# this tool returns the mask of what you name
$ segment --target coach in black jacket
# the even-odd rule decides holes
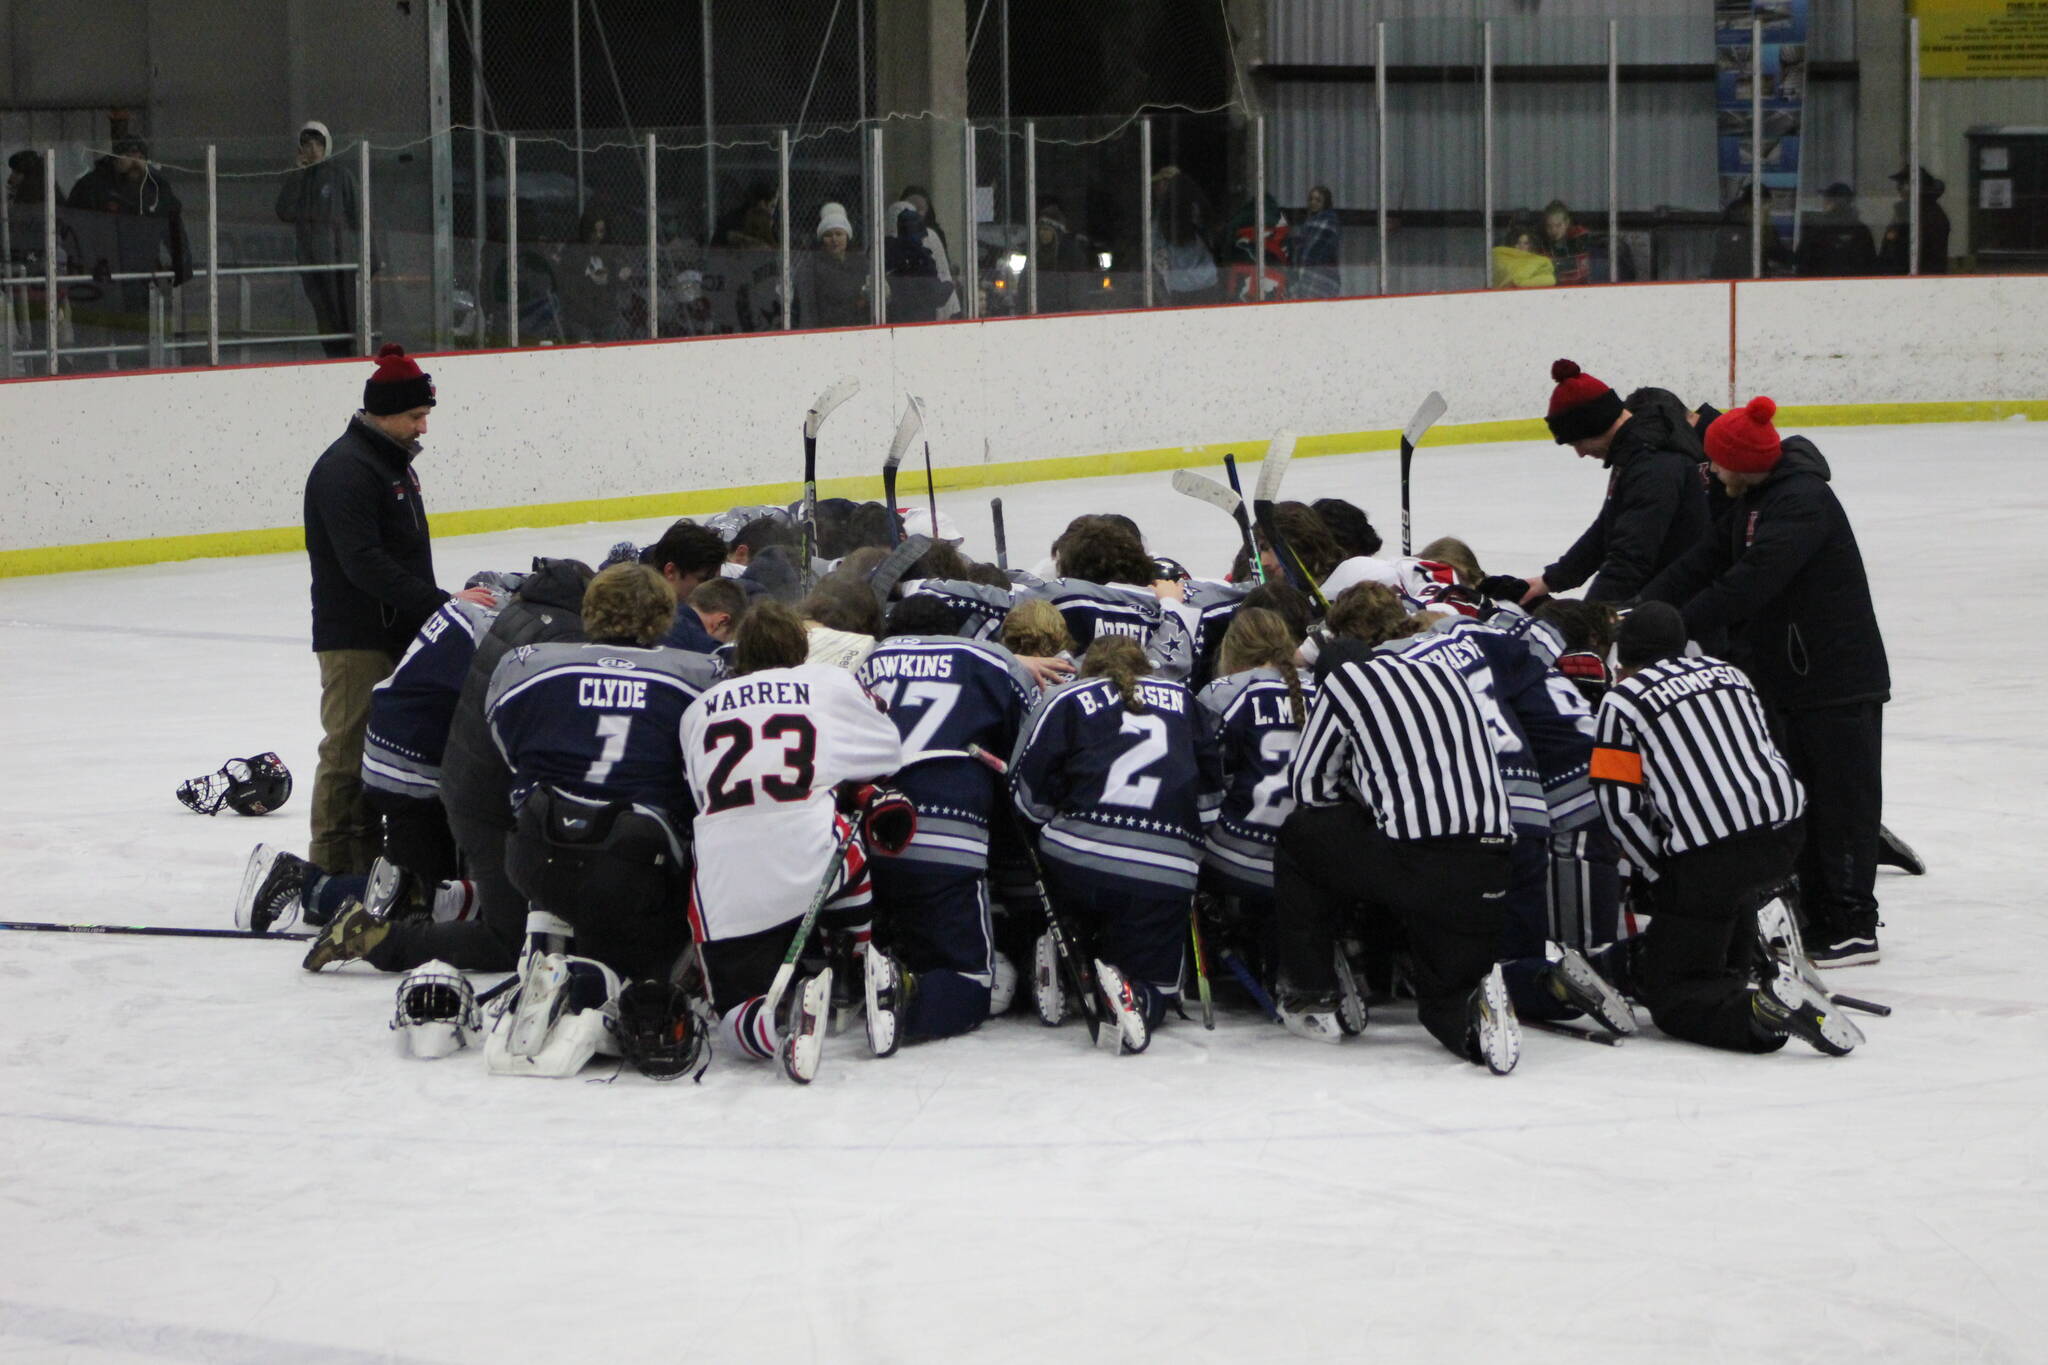
[[[1776,404],[1762,396],[1707,426],[1704,441],[1716,475],[1732,499],[1700,546],[1643,587],[1642,598],[1677,604],[1694,639],[1728,631],[1730,659],[1747,672],[1781,724],[1783,748],[1808,791],[1807,838],[1799,862],[1802,907],[1810,928],[1809,950],[1818,964],[1842,966],[1877,960],[1875,872],[1881,810],[1881,709],[1891,690],[1888,663],[1856,537],[1829,484],[1828,464],[1803,436],[1782,440],[1771,424]]]
[[[1546,421],[1557,443],[1570,445],[1580,457],[1600,457],[1611,472],[1607,494],[1596,520],[1558,561],[1529,581],[1524,602],[1577,587],[1592,578],[1584,597],[1595,602],[1632,599],[1650,578],[1693,548],[1709,528],[1706,488],[1700,472],[1706,456],[1682,403],[1664,389],[1638,389],[1624,405],[1614,390],[1566,359],[1553,364],[1554,390]]]
[[[308,476],[304,493],[304,533],[311,567],[312,647],[320,667],[322,739],[313,790],[311,860],[331,873],[367,873],[380,848],[375,816],[363,800],[358,771],[371,691],[387,675],[428,616],[450,595],[435,585],[430,542],[417,476],[410,467],[435,400],[431,379],[395,345],[386,345],[364,390],[364,404],[341,436],[323,453]]]

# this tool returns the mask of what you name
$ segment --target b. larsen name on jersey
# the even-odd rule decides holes
[[[1158,686],[1141,682],[1138,686],[1138,693],[1147,706],[1178,713],[1185,713],[1187,694],[1183,689]],[[1084,691],[1076,695],[1078,702],[1085,712],[1091,715],[1106,707],[1122,707],[1121,699],[1100,699]]]

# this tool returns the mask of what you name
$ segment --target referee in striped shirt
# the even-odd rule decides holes
[[[1616,645],[1622,676],[1601,702],[1591,768],[1597,800],[1625,856],[1648,885],[1652,920],[1644,938],[1636,986],[1660,1030],[1674,1037],[1736,1051],[1773,1052],[1784,1045],[1787,1028],[1753,1005],[1750,987],[1757,939],[1749,915],[1791,873],[1800,841],[1804,792],[1771,739],[1760,700],[1742,670],[1712,657],[1682,657],[1687,634],[1677,611],[1665,603],[1646,603],[1628,614]]]
[[[1339,665],[1324,678],[1300,739],[1291,773],[1296,806],[1281,830],[1276,853],[1276,935],[1287,1017],[1319,1016],[1333,1011],[1337,984],[1334,953],[1341,917],[1362,898],[1369,917],[1389,918],[1405,931],[1413,952],[1413,978],[1421,1022],[1449,1051],[1481,1063],[1480,1002],[1494,966],[1510,872],[1511,821],[1504,785],[1478,705],[1460,674],[1439,662],[1377,652]],[[1512,1030],[1512,1012],[1501,986],[1497,1006]]]

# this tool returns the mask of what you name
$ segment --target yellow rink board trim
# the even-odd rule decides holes
[[[518,529],[710,514],[748,503],[788,503],[800,493],[800,481],[430,514],[431,532],[444,537]],[[191,559],[302,551],[303,529],[288,527],[0,551],[0,578],[131,566]],[[1247,464],[1262,459],[1267,442],[1255,440],[1182,447],[935,469],[936,487],[949,490],[1215,466],[1229,452]],[[1957,402],[1783,406],[1775,423],[1782,432],[1810,426],[1976,422],[2023,418],[2048,421],[2048,399]],[[1430,432],[1429,444],[1452,445],[1549,440],[1547,429],[1539,418],[1463,424],[1440,424]],[[1301,436],[1295,448],[1296,458],[1397,449],[1400,432],[1388,430]],[[880,475],[821,480],[820,497],[878,498],[882,491]]]

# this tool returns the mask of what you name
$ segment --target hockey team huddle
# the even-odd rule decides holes
[[[1532,579],[1488,574],[1457,539],[1395,553],[1355,504],[1281,500],[1278,458],[1262,469],[1256,522],[1218,485],[1181,488],[1239,516],[1237,561],[1184,569],[1155,532],[1117,514],[1077,515],[1031,572],[967,559],[939,511],[839,500],[735,509],[589,566],[563,558],[481,575],[435,609],[371,700],[359,778],[383,838],[367,877],[262,846],[252,853],[235,912],[244,929],[314,928],[306,969],[358,960],[403,976],[394,1020],[416,1053],[439,1056],[478,1041],[493,1072],[566,1077],[602,1053],[657,1079],[702,1075],[712,1057],[768,1061],[808,1083],[832,1034],[858,1014],[872,1055],[965,1033],[1013,1009],[1135,1055],[1176,1015],[1256,1012],[1302,1037],[1335,1045],[1406,1009],[1456,1058],[1508,1073],[1525,1023],[1609,1043],[1638,1029],[1633,1001],[1671,1038],[1763,1054],[1793,1038],[1838,1056],[1862,1041],[1815,969],[1876,960],[1875,899],[1834,849],[1876,857],[1876,793],[1843,779],[1843,746],[1799,716],[1880,704],[1889,676],[1815,696],[1821,665],[1784,648],[1842,653],[1803,596],[1830,562],[1848,566],[1824,584],[1830,620],[1861,561],[1811,442],[1777,435],[1768,398],[1721,415],[1650,388],[1621,397],[1560,361],[1548,420],[1555,438],[1613,471],[1601,516],[1559,562]],[[465,973],[512,973],[480,998]],[[1860,608],[1883,671],[1865,583]]]

